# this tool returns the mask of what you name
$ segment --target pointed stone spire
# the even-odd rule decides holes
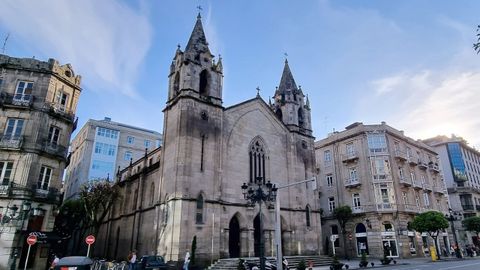
[[[185,49],[185,53],[187,53],[198,52],[196,53],[206,52],[210,53],[208,46],[208,43],[205,36],[201,19],[200,12],[197,17],[197,20],[189,40]]]
[[[219,58],[218,62],[216,66],[216,70],[221,73],[223,73],[223,69],[222,58],[220,54],[219,53]]]
[[[278,90],[279,93],[284,93],[288,91],[298,90],[294,79],[288,64],[288,60],[286,59],[280,83]]]
[[[310,108],[310,103],[309,98],[307,93],[306,98],[306,107],[309,108]]]

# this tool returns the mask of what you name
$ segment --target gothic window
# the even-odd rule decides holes
[[[298,125],[301,127],[305,126],[304,125],[304,117],[303,110],[300,108],[299,107],[298,114]]]
[[[202,194],[198,195],[196,202],[196,224],[203,224],[203,216],[204,200]]]
[[[206,96],[208,93],[207,94],[208,78],[208,72],[205,70],[204,70],[200,73],[199,90],[200,95]]]
[[[309,227],[311,226],[311,217],[310,219],[311,212],[310,207],[311,206],[307,205],[305,210],[306,212],[306,226]]]
[[[179,91],[179,88],[180,76],[178,72],[175,74],[173,86],[173,92],[176,96],[177,95]]]
[[[264,147],[261,141],[257,139],[250,146],[249,156],[250,162],[250,182],[255,182],[260,181],[265,183],[266,172],[265,171],[265,161],[266,155]]]

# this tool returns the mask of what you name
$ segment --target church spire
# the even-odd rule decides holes
[[[288,64],[288,60],[286,59],[279,87],[278,89],[279,93],[284,94],[291,91],[298,90],[294,79]]]
[[[208,45],[203,28],[203,27],[200,14],[200,12],[197,17],[197,20],[189,40],[185,49],[185,53],[204,53],[208,52],[211,55]]]

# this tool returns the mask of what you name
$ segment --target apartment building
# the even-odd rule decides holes
[[[44,61],[28,58],[18,58],[0,54],[0,252],[0,269],[15,269],[16,264],[23,269],[27,253],[26,237],[31,234],[35,234],[39,240],[31,249],[27,267],[31,269],[41,269],[45,267],[51,246],[62,239],[52,233],[55,217],[61,198],[60,190],[62,183],[63,172],[67,161],[67,150],[71,134],[76,126],[75,112],[81,91],[80,85],[81,77],[75,73],[69,64],[61,65],[54,59]]]
[[[379,125],[366,125],[357,122],[347,127],[344,131],[331,133],[327,138],[315,142],[316,159],[321,193],[321,205],[323,206],[322,227],[324,234],[324,249],[331,251],[330,235],[338,235],[340,239],[333,244],[338,247],[337,252],[342,253],[346,252],[350,256],[360,256],[363,251],[374,257],[382,257],[386,249],[388,256],[405,258],[415,256],[423,256],[432,239],[425,234],[420,234],[410,229],[409,224],[417,213],[432,210],[448,213],[448,201],[437,154],[432,148],[422,142],[406,137],[403,132],[395,129],[383,122]],[[334,209],[341,205],[348,205],[353,209],[354,219],[347,224],[347,246],[343,247],[341,230],[333,214]],[[440,238],[441,245],[448,246],[450,241],[446,232]]]
[[[89,119],[72,141],[71,146],[71,154],[70,163],[67,168],[64,187],[66,199],[76,197],[82,185],[90,180],[97,179],[115,179],[115,176],[118,171],[129,166],[133,160],[137,160],[145,155],[146,151],[150,151],[160,146],[162,142],[162,135],[158,132],[128,125],[112,121],[110,118],[106,117],[102,120],[97,120]]]
[[[480,152],[476,149],[470,146],[463,138],[452,135],[450,138],[445,136],[439,136],[424,140],[425,143],[433,147],[440,157],[444,177],[448,192],[452,216],[454,217],[454,226],[456,230],[456,236],[460,246],[464,246],[468,244],[473,244],[480,245],[480,242],[475,234],[465,231],[461,223],[464,218],[479,215],[480,211]]]

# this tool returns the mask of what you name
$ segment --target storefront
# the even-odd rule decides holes
[[[383,226],[383,231],[381,232],[383,251],[387,256],[388,257],[399,257],[398,252],[397,240],[395,231],[393,225],[390,223],[384,223]]]
[[[361,256],[363,252],[364,253],[369,256],[368,246],[367,233],[365,225],[362,223],[358,223],[355,228],[356,247],[357,249],[357,256]]]

